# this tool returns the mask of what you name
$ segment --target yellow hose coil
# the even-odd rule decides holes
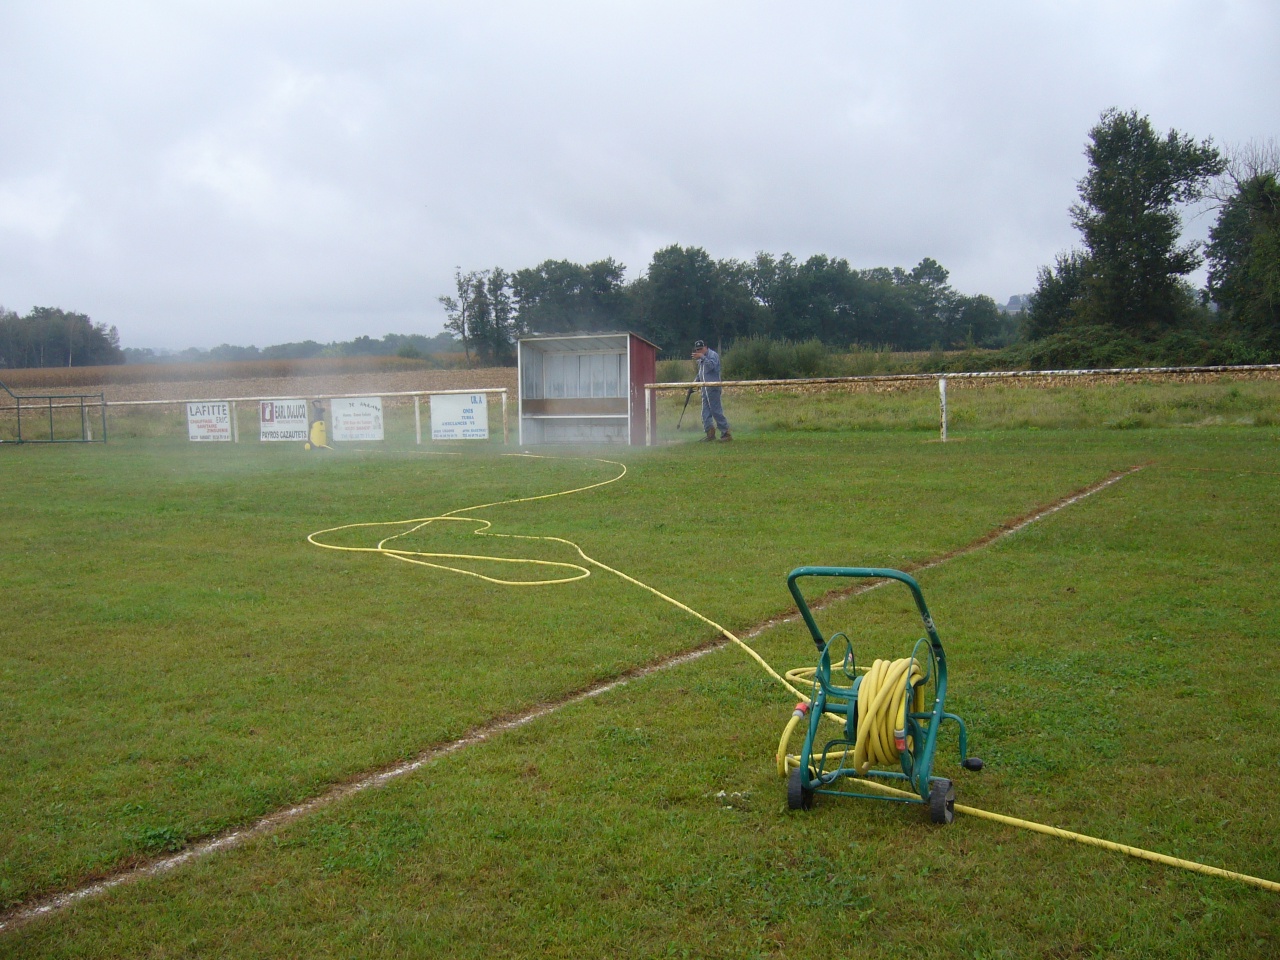
[[[858,696],[859,710],[853,767],[864,777],[871,767],[898,764],[901,751],[895,742],[905,728],[906,678],[910,669],[910,680],[913,685],[922,678],[923,672],[914,658],[905,658],[894,661],[875,660],[870,669],[863,677]],[[913,705],[913,710],[919,710],[919,703]],[[917,702],[920,693],[917,689]]]

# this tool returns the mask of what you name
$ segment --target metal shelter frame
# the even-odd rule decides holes
[[[0,388],[13,402],[13,406],[0,407],[0,411],[14,410],[16,415],[16,443],[58,443],[107,442],[106,407],[105,394],[17,394],[1,381]],[[78,406],[80,413],[80,436],[58,439],[55,433],[54,410]],[[23,410],[33,411],[47,409],[48,437],[23,436]],[[98,408],[101,428],[99,437],[95,439],[90,424],[90,411],[95,404]]]

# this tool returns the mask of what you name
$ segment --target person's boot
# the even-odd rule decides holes
[[[716,438],[714,426],[706,429],[704,437],[701,442],[715,441]]]
[[[731,441],[732,439],[731,433],[727,430],[723,430],[719,438],[720,441]]]

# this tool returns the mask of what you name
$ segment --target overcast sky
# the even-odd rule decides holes
[[[437,332],[445,318],[435,298],[451,291],[453,268],[521,268],[552,258],[586,262],[612,256],[639,277],[656,249],[672,243],[702,246],[715,258],[748,257],[760,250],[845,257],[856,267],[912,265],[929,255],[949,269],[956,289],[1004,299],[1033,289],[1037,268],[1077,241],[1069,221],[1088,131],[1105,108],[1138,109],[1162,132],[1171,128],[1227,146],[1280,136],[1280,2],[1221,2],[696,2],[376,2],[1,0],[0,10],[0,304],[23,314],[35,305],[75,310],[119,328],[124,346],[171,348]],[[1188,233],[1203,236],[1213,218],[1189,220]]]

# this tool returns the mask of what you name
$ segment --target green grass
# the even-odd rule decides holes
[[[573,461],[499,459],[492,445],[459,457],[430,456],[394,443],[379,452],[307,456],[292,446],[141,441],[116,446],[5,449],[6,630],[0,645],[0,885],[5,903],[23,902],[267,812],[502,716],[709,639],[705,626],[606,574],[561,587],[516,589],[307,546],[305,533],[338,523],[438,514],[467,504],[547,492],[610,476],[613,468]],[[914,951],[930,955],[1271,955],[1276,947],[1274,896],[971,820],[931,830],[917,809],[824,799],[809,815],[788,814],[770,760],[790,703],[742,654],[725,651],[577,705],[233,851],[0,936],[0,945],[31,955],[725,955]],[[953,666],[951,708],[966,716],[986,772],[957,775],[962,801],[1278,878],[1274,652],[1269,642],[1279,442],[1270,429],[993,432],[943,446],[918,433],[772,432],[746,421],[738,444],[597,452],[630,467],[623,482],[578,496],[484,510],[497,531],[560,536],[738,630],[786,608],[785,572],[799,563],[910,564],[964,545],[1007,519],[1136,462],[1152,464],[1136,476],[999,544],[922,575]],[[826,614],[830,627],[849,626],[862,653],[898,656],[918,628],[891,591],[876,591]],[[813,646],[792,626],[763,635],[757,646],[780,667],[807,663]]]

